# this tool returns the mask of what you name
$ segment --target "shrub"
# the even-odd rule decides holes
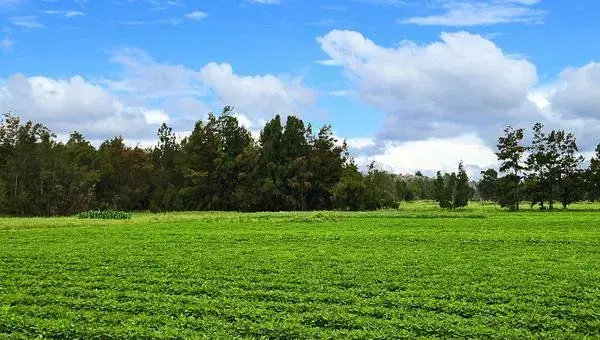
[[[121,211],[103,211],[99,210],[97,211],[92,210],[88,211],[82,212],[77,215],[78,218],[83,219],[108,219],[123,220],[131,218],[131,214],[127,212]]]

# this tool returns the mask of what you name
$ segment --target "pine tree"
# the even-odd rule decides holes
[[[473,193],[472,189],[469,185],[469,179],[462,162],[460,162],[459,165],[458,172],[456,176],[456,180],[453,199],[453,209],[465,207],[468,205],[468,201],[472,198]]]
[[[499,196],[499,202],[502,207],[506,207],[513,211],[519,210],[519,206],[521,199],[521,174],[525,167],[521,163],[523,155],[526,149],[520,144],[524,136],[523,129],[514,129],[509,126],[504,131],[504,135],[498,138],[498,151],[496,154],[500,163],[500,172],[506,175],[499,182],[500,185]]]
[[[597,201],[600,197],[600,143],[595,150],[595,156],[591,158],[589,166],[585,174],[586,183],[588,190],[588,200],[593,201]]]

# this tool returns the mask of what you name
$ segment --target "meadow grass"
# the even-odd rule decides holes
[[[0,338],[96,338],[100,339],[155,338],[173,339],[208,338],[468,338],[589,338],[600,337],[600,205],[578,204],[566,211],[540,212],[525,206],[521,213],[508,213],[493,205],[473,203],[465,210],[454,212],[441,211],[430,202],[403,204],[399,210],[374,212],[236,213],[136,213],[128,220],[84,220],[76,218],[0,218]]]

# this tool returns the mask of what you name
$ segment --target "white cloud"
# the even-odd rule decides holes
[[[413,140],[425,137],[445,137],[472,132],[487,133],[487,128],[497,133],[505,123],[523,120],[529,121],[539,114],[536,107],[528,98],[529,89],[537,82],[536,67],[527,60],[505,53],[491,41],[480,36],[462,32],[441,34],[441,41],[420,46],[412,42],[404,42],[401,46],[393,48],[382,47],[367,39],[357,32],[334,30],[317,40],[334,65],[339,63],[355,89],[357,98],[386,113],[387,117],[380,138],[396,140]]]
[[[314,103],[317,95],[302,83],[300,79],[288,79],[270,74],[250,76],[242,76],[235,74],[231,65],[226,63],[210,63],[201,69],[202,78],[206,85],[212,89],[222,104],[234,106],[243,111],[253,115],[271,115],[275,113],[297,114]]]
[[[115,78],[90,81],[78,75],[70,78],[28,77],[17,73],[4,80],[0,79],[0,108],[14,111],[24,118],[44,123],[57,133],[65,135],[74,130],[80,131],[90,139],[101,139],[122,135],[133,140],[148,140],[154,137],[159,124],[166,122],[177,131],[185,131],[191,128],[196,120],[205,118],[210,109],[203,101],[207,96],[216,98],[214,107],[218,112],[223,105],[234,105],[242,123],[256,136],[266,121],[258,113],[269,116],[276,112],[293,113],[295,108],[303,108],[314,102],[314,93],[303,85],[300,79],[288,79],[283,76],[266,75],[244,76],[235,74],[229,64],[210,63],[198,71],[179,65],[158,62],[141,50],[127,49],[113,54],[112,61],[121,66],[123,72]]]
[[[48,10],[43,12],[46,14],[51,15],[58,15],[63,16],[67,18],[72,18],[80,16],[84,16],[86,15],[82,12],[78,11],[72,11],[52,10]]]
[[[157,109],[150,109],[148,110],[144,110],[143,113],[145,120],[147,124],[160,124],[165,123],[169,121],[169,117],[163,110]]]
[[[556,89],[551,95],[549,100],[552,104],[552,109],[557,111],[562,115],[568,117],[580,117],[600,119],[600,63],[592,62],[580,68],[567,68],[561,72],[557,84],[555,85]]]
[[[346,139],[346,142],[349,148],[356,149],[363,149],[369,147],[375,146],[376,145],[376,141],[374,138],[370,137],[358,137],[356,138],[350,138]],[[341,138],[340,141],[344,141]]]
[[[1,40],[0,41],[0,48],[5,49],[10,49],[14,44],[14,40],[13,40],[9,38],[5,38]]]
[[[274,5],[281,4],[282,2],[282,0],[250,0],[250,2],[259,4]]]
[[[473,134],[466,134],[451,138],[432,138],[418,141],[398,142],[386,142],[381,151],[369,156],[360,156],[355,159],[360,166],[365,166],[373,161],[397,173],[409,174],[418,170],[432,174],[439,170],[448,172],[456,170],[459,162],[463,161],[466,168],[475,169],[481,169],[495,166],[497,159],[493,150],[488,147],[483,140]],[[470,176],[476,176],[476,173],[471,173]]]
[[[0,107],[7,108],[15,112],[25,119],[29,119],[46,124],[56,133],[67,134],[75,130],[82,132],[89,138],[107,138],[122,134],[131,138],[135,138],[154,135],[159,120],[166,120],[165,115],[160,115],[154,110],[142,107],[133,107],[125,105],[115,96],[99,85],[91,83],[78,75],[68,79],[55,79],[41,76],[27,77],[21,74],[14,74],[4,81],[0,81]]]
[[[471,0],[467,1],[446,1],[442,2],[443,13],[427,16],[420,16],[404,19],[400,19],[398,23],[409,24],[447,26],[472,26],[487,25],[509,23],[541,23],[545,12],[531,7],[540,1],[530,0],[511,0],[475,1]]]
[[[201,82],[201,76],[200,72],[190,69],[182,65],[176,65],[158,62],[144,51],[139,49],[130,48],[120,50],[113,54],[111,61],[121,66],[124,73],[121,79],[117,81],[107,80],[105,82],[112,91],[133,93],[147,97],[163,97],[177,95],[201,95],[205,94],[205,90]]]
[[[38,22],[36,16],[19,16],[17,17],[11,17],[10,20],[11,23],[16,26],[27,29],[33,29],[44,28],[45,26]]]
[[[186,13],[186,18],[193,20],[201,20],[207,17],[208,15],[204,12],[196,10],[187,14]]]

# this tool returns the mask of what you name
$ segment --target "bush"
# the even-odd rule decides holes
[[[121,211],[99,211],[101,210],[95,211],[92,210],[88,211],[82,212],[77,215],[78,218],[83,219],[109,219],[122,220],[131,218],[131,214],[127,212]]]

